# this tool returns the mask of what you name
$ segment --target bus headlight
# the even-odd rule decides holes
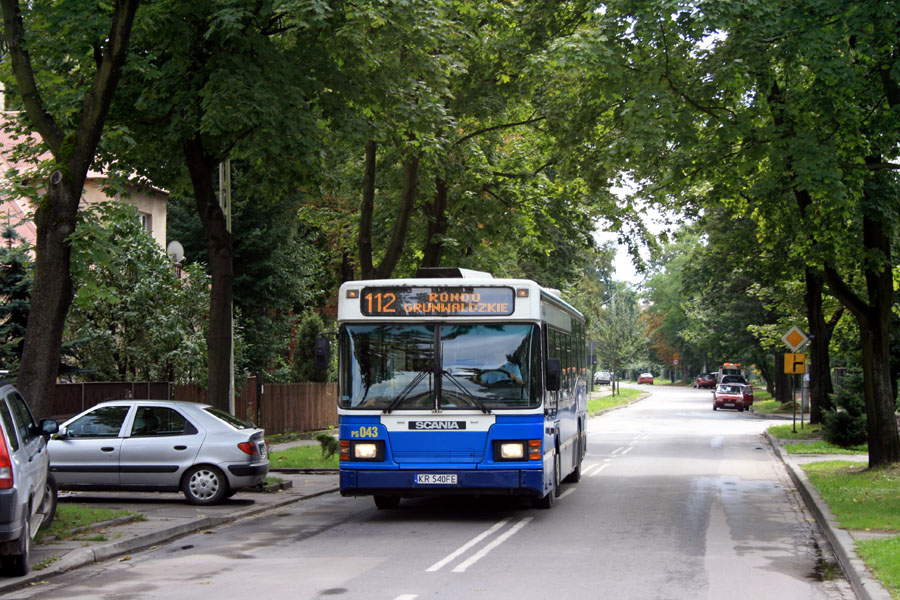
[[[348,460],[355,461],[364,461],[379,462],[384,460],[384,441],[376,440],[378,441],[351,441],[349,445]]]
[[[500,458],[504,460],[521,460],[524,456],[524,444],[521,442],[505,442],[500,444]]]

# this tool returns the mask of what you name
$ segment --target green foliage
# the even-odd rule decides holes
[[[320,433],[316,435],[316,439],[320,442],[323,459],[328,459],[334,456],[340,447],[339,442],[333,435],[326,433]]]
[[[304,315],[297,326],[296,339],[293,355],[293,370],[294,381],[305,382],[322,382],[328,380],[329,373],[317,370],[315,364],[315,341],[318,334],[327,332],[325,322],[317,312],[311,312]]]
[[[0,238],[0,352],[0,370],[9,371],[9,379],[15,379],[22,350],[30,305],[30,299],[32,282],[31,263],[29,256],[29,247],[20,240],[16,240],[17,236],[13,227],[5,227]]]
[[[187,267],[185,279],[178,279],[173,266],[163,251],[141,228],[132,207],[110,201],[83,212],[83,219],[73,240],[73,272],[76,283],[76,295],[66,324],[67,338],[80,340],[73,359],[88,372],[85,377],[91,380],[164,380],[180,382],[205,382],[205,334],[209,279],[200,267]]]
[[[824,413],[824,427],[823,431],[825,440],[838,446],[845,447],[857,446],[866,442],[867,438],[867,418],[863,396],[863,373],[858,370],[847,370],[837,387],[836,393],[831,396],[837,409]]]
[[[323,457],[319,446],[311,445],[303,445],[272,452],[269,455],[270,464],[272,468],[338,468],[338,458],[335,454],[328,458]]]
[[[876,577],[890,592],[895,599],[900,598],[900,536],[881,539],[863,540],[856,542],[856,548],[860,556]]]

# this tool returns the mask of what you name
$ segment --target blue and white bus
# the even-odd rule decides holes
[[[579,481],[586,442],[587,371],[584,317],[558,294],[527,279],[496,279],[484,272],[442,268],[420,270],[416,278],[344,282],[338,300],[339,352],[340,491],[343,496],[373,496],[378,508],[396,508],[402,497],[455,494],[500,494],[530,496],[536,507],[551,507],[563,481]]]

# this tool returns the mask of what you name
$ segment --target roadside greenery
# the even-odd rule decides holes
[[[878,580],[885,585],[894,600],[900,600],[900,536],[883,539],[876,539],[857,542],[857,550],[865,563],[871,569]]]
[[[878,467],[868,468],[863,464],[847,461],[823,461],[803,465],[803,469],[816,489],[827,503],[841,527],[849,529],[889,531],[900,531],[900,467]]]
[[[132,517],[136,520],[142,519],[143,515],[124,510],[118,510],[83,504],[77,504],[65,502],[59,502],[57,508],[56,516],[50,526],[38,532],[35,539],[37,543],[44,543],[49,538],[62,540],[75,538],[80,535],[92,536],[97,534],[88,533],[93,526],[124,517]]]
[[[644,395],[647,391],[628,388],[620,388],[618,393],[614,396],[610,395],[592,398],[588,402],[588,414],[592,416],[604,410],[627,405]]]
[[[270,452],[268,456],[271,468],[296,468],[300,469],[315,468],[327,468],[336,469],[339,465],[339,459],[337,453],[327,458],[323,453],[322,449],[320,445],[302,445],[275,452]]]

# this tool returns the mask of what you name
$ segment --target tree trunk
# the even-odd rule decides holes
[[[833,390],[830,374],[829,331],[825,320],[822,301],[823,285],[821,273],[811,267],[807,266],[805,270],[805,279],[806,287],[805,300],[809,330],[812,335],[810,342],[811,358],[809,362],[810,396],[810,424],[819,424],[823,423],[823,412],[834,409],[831,397]]]
[[[391,239],[382,260],[376,269],[376,277],[385,279],[391,277],[403,251],[408,231],[409,223],[418,193],[418,174],[419,160],[417,156],[410,156],[403,161],[404,179],[399,208]]]
[[[426,214],[428,222],[422,267],[440,267],[443,251],[443,237],[446,233],[448,226],[448,220],[446,212],[448,191],[446,181],[442,178],[437,178],[435,183],[436,187],[434,202],[427,206],[428,215]]]
[[[65,319],[72,300],[73,286],[70,271],[71,250],[68,237],[75,231],[77,212],[86,175],[95,154],[126,57],[138,0],[116,0],[105,43],[99,56],[90,91],[86,92],[81,110],[76,120],[77,128],[67,134],[48,112],[38,88],[26,42],[21,11],[17,0],[1,0],[6,48],[24,108],[36,130],[49,148],[57,164],[47,183],[47,191],[36,211],[35,222],[37,232],[34,275],[31,304],[17,384],[38,417],[49,416],[55,392]]]
[[[869,256],[879,256],[884,258],[879,262],[872,260],[866,262],[865,273],[868,303],[860,299],[843,281],[836,270],[826,265],[824,273],[825,279],[833,293],[856,317],[861,337],[864,380],[864,393],[867,415],[869,466],[885,465],[900,462],[900,435],[895,414],[896,408],[892,391],[889,344],[893,289],[890,235],[885,235],[882,220],[865,216],[863,220],[863,245]]]
[[[374,279],[375,273],[373,265],[371,230],[373,221],[376,166],[376,156],[377,144],[372,140],[368,140],[365,145],[365,169],[360,214],[360,220],[358,238],[358,246],[361,275],[362,280]]]
[[[232,367],[231,363],[233,338],[232,319],[233,269],[232,238],[231,233],[227,231],[225,215],[220,206],[213,184],[213,173],[218,164],[214,158],[206,154],[202,138],[198,135],[184,142],[185,155],[192,182],[197,210],[204,228],[212,281],[210,300],[209,332],[207,341],[208,355],[208,377],[207,390],[209,403],[223,410],[230,411],[231,397]]]
[[[80,201],[80,184],[76,193],[62,182],[50,185],[49,191],[35,214],[37,236],[35,250],[34,282],[19,374],[17,379],[18,387],[36,415],[41,418],[50,416],[55,390],[65,321],[73,296],[73,283],[69,269],[71,253],[69,237],[75,230],[77,209]]]
[[[785,373],[784,368],[784,353],[778,352],[775,356],[775,399],[782,404],[786,404],[792,400],[791,395],[791,389],[790,376]]]

